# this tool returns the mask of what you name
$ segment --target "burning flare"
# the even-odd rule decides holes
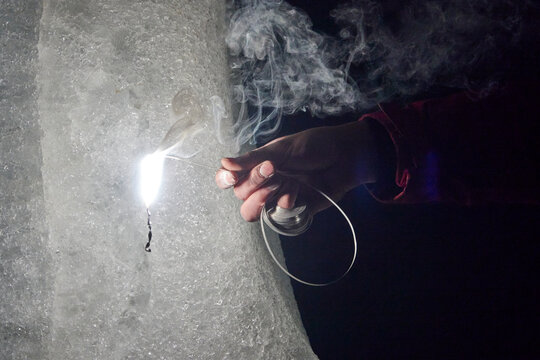
[[[141,162],[140,167],[140,183],[141,195],[148,209],[150,205],[154,200],[158,193],[161,182],[163,170],[163,165],[165,158],[164,154],[160,152],[155,152],[155,153],[145,156]]]

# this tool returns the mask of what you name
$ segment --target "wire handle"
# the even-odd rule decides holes
[[[266,216],[266,203],[262,208],[260,219],[261,228],[265,244],[271,256],[280,269],[291,278],[303,284],[310,286],[318,287],[327,286],[336,283],[345,277],[349,273],[353,266],[355,262],[357,254],[357,241],[355,231],[351,221],[345,213],[343,209],[334,201],[330,197],[320,190],[308,184],[307,185],[327,199],[331,204],[337,208],[346,220],[350,227],[353,239],[354,247],[354,251],[352,259],[350,264],[346,271],[342,275],[335,279],[329,282],[323,283],[312,283],[301,279],[297,277],[292,274],[280,263],[270,247],[266,233],[264,217]]]

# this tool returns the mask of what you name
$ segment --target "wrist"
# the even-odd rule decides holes
[[[397,160],[395,146],[388,132],[382,124],[374,118],[366,117],[365,119],[358,122],[365,122],[369,128],[372,140],[373,151],[375,160],[373,169],[374,175],[374,182],[387,184],[391,186],[395,183],[396,170],[397,166]]]
[[[351,169],[351,173],[347,182],[347,191],[363,184],[372,183],[376,182],[378,177],[379,149],[377,145],[377,133],[370,122],[366,121],[355,121],[340,126],[340,135],[342,150],[347,168]]]

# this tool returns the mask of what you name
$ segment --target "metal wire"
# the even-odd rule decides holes
[[[334,201],[330,197],[320,190],[308,184],[304,184],[316,191],[329,201],[331,204],[337,208],[346,220],[350,227],[353,239],[354,247],[354,251],[352,259],[350,264],[348,268],[341,276],[336,279],[329,282],[323,283],[314,283],[303,280],[297,277],[292,274],[280,263],[275,255],[271,249],[267,237],[263,217],[263,213],[266,213],[266,208],[264,204],[261,212],[260,219],[261,228],[264,240],[267,248],[271,256],[280,269],[291,278],[303,284],[316,287],[328,286],[337,282],[344,278],[348,274],[352,268],[355,262],[357,254],[357,241],[355,231],[351,221],[340,206]]]

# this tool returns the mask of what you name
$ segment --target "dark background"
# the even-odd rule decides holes
[[[537,275],[540,269],[539,223],[540,206],[500,205],[465,207],[435,204],[425,205],[384,205],[376,202],[362,187],[346,195],[340,203],[353,221],[358,237],[358,257],[351,273],[339,283],[323,288],[309,287],[292,281],[300,312],[313,349],[321,359],[435,358],[439,359],[488,358],[521,359],[540,358],[540,300]],[[353,253],[349,228],[336,210],[328,210],[316,216],[311,230],[299,238],[281,238],[289,270],[307,281],[322,282],[330,280],[345,270]],[[289,3],[305,10],[314,22],[314,29],[334,34],[336,30],[328,15],[338,2],[296,0]],[[359,114],[315,120],[305,113],[286,118],[280,135],[291,134],[314,126],[333,125],[356,120]],[[439,96],[439,89],[431,92]]]

